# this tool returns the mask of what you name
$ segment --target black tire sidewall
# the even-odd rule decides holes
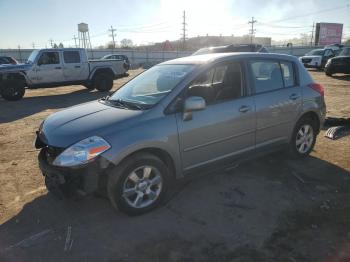
[[[113,206],[114,207],[127,214],[132,216],[139,215],[143,214],[152,210],[161,204],[168,189],[169,184],[170,174],[168,169],[166,165],[157,157],[153,155],[145,153],[141,153],[130,157],[125,160],[119,165],[110,172],[108,181],[107,186],[107,190],[108,196]],[[149,165],[154,167],[158,169],[162,177],[162,190],[156,201],[150,205],[144,208],[135,208],[130,206],[122,196],[124,182],[128,175],[136,168],[145,165]]]
[[[93,87],[97,89],[99,91],[104,92],[109,91],[112,89],[113,85],[113,78],[110,74],[104,73],[100,73],[94,77],[94,82]],[[102,83],[103,81],[107,81],[106,85],[103,86]]]
[[[290,150],[289,150],[291,154],[294,158],[303,158],[309,155],[313,149],[316,142],[317,136],[316,124],[311,118],[307,117],[302,117],[297,123],[294,128],[290,143]],[[304,125],[306,124],[310,125],[313,129],[313,140],[312,144],[310,148],[307,152],[303,153],[301,153],[297,150],[296,145],[296,138],[297,134],[302,126]]]

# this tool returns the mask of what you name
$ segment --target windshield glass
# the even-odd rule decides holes
[[[340,52],[339,56],[350,56],[350,48],[346,48],[344,49]]]
[[[322,56],[324,52],[324,50],[320,49],[316,49],[318,50],[313,50],[306,54],[307,55],[321,55]]]
[[[36,58],[39,52],[39,50],[34,50],[31,54],[26,62],[27,63],[34,63],[35,58]]]
[[[126,102],[138,104],[147,107],[151,107],[157,103],[165,96],[182,80],[191,72],[195,65],[183,65],[179,64],[177,65],[161,65],[155,66],[146,71],[133,79],[127,83],[114,93],[109,100],[121,100]]]

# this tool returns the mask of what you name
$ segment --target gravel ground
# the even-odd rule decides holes
[[[194,261],[350,261],[350,135],[335,141],[324,138],[324,130],[319,136],[313,153],[305,160],[291,160],[284,154],[273,154],[241,164],[229,170],[220,170],[180,182],[175,186],[164,205],[151,213],[138,217],[129,217],[112,209],[106,199],[93,197],[76,200],[58,200],[47,193],[37,165],[37,152],[32,145],[35,133],[41,121],[55,111],[80,103],[96,99],[107,94],[91,92],[80,85],[55,88],[28,90],[23,100],[16,102],[0,101],[0,261]],[[321,72],[311,71],[314,79],[325,86],[328,116],[336,118],[350,118],[350,77],[342,75],[329,78]],[[113,90],[141,71],[132,70],[129,77],[115,80]]]

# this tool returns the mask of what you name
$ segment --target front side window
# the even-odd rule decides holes
[[[80,55],[79,51],[65,51],[63,52],[64,62],[67,63],[80,63]]]
[[[122,101],[132,103],[146,107],[151,107],[157,103],[170,92],[194,69],[195,65],[189,64],[170,64],[166,65],[159,65],[153,67],[131,80],[114,93],[109,100],[114,101]]]
[[[250,61],[251,72],[252,71],[255,84],[255,93],[261,93],[276,90],[284,87],[283,79],[279,62],[273,61],[265,61],[260,60],[260,61]]]
[[[38,64],[41,65],[58,64],[60,63],[59,58],[59,53],[57,52],[43,52],[38,61]]]
[[[232,62],[219,65],[213,68],[208,70],[202,74],[195,80],[191,84],[188,88],[187,93],[187,97],[192,96],[198,96],[203,97],[208,105],[221,102],[238,98],[242,96],[242,92],[243,88],[242,83],[242,73],[241,66],[239,62]]]

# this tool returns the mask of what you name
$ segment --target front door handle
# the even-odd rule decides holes
[[[294,93],[290,95],[289,98],[291,100],[297,100],[300,96],[297,94]]]
[[[244,113],[245,113],[251,110],[251,107],[249,106],[244,105],[239,108],[239,112]]]
[[[55,67],[55,69],[62,69],[62,67]]]

